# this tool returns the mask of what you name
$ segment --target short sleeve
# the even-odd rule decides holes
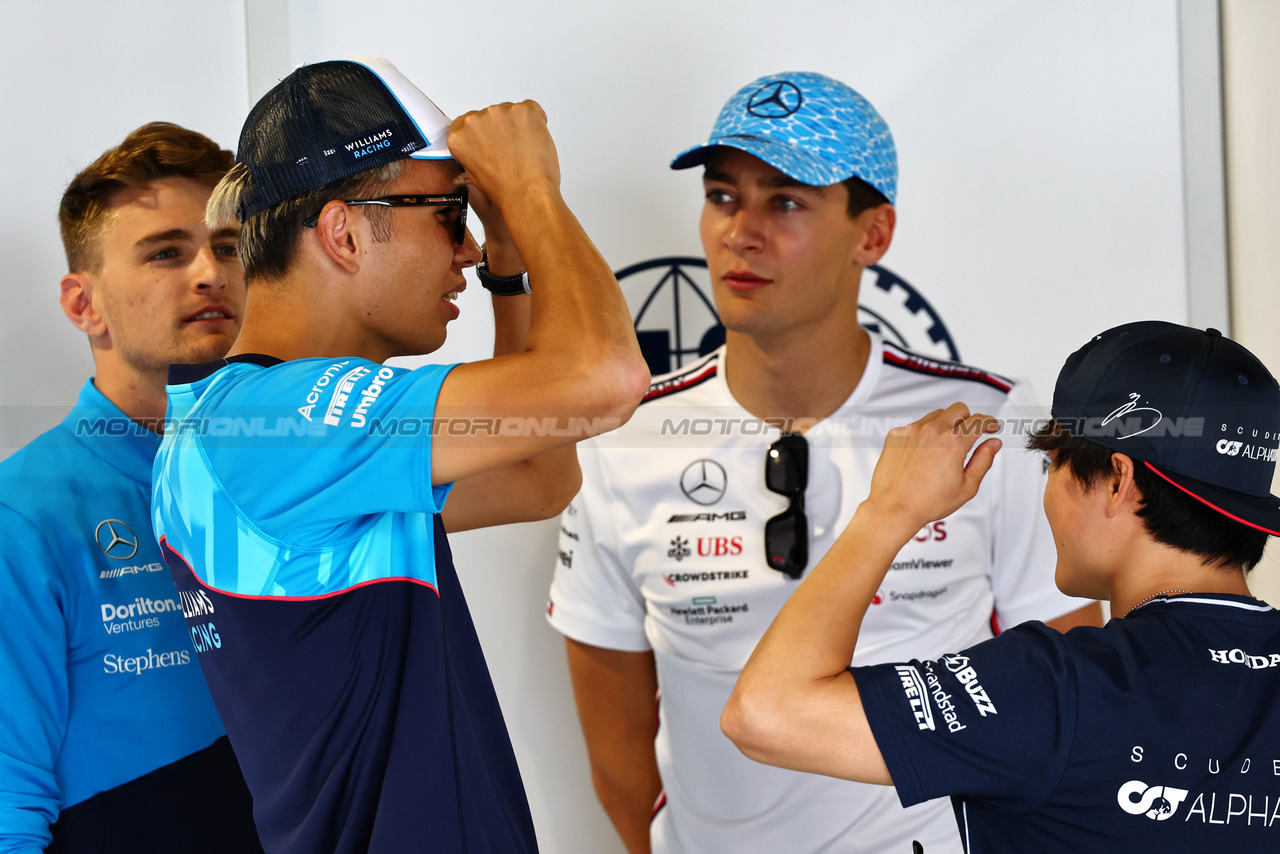
[[[54,770],[66,730],[69,700],[66,621],[67,591],[51,569],[59,564],[42,535],[28,520],[0,504],[0,528],[6,547],[0,551],[0,597],[6,615],[0,621],[0,682],[5,697],[0,704],[0,852],[41,852],[52,838],[48,827],[56,820],[62,801]]]
[[[651,649],[644,630],[645,603],[629,569],[620,558],[614,503],[605,476],[602,451],[592,440],[579,445],[578,451],[583,477],[582,488],[561,517],[560,543],[547,608],[548,620],[554,628],[574,640],[602,648],[640,652]]]
[[[1046,800],[1058,784],[1071,750],[1076,727],[1078,690],[1074,665],[1064,636],[1035,621],[1012,629],[996,638],[936,660],[852,668],[866,715],[904,807],[941,796],[958,795],[1009,810],[1030,810]]]
[[[210,467],[230,498],[267,534],[305,545],[308,530],[330,531],[332,526],[365,516],[389,512],[441,512],[451,485],[432,487],[430,467],[435,405],[443,380],[452,366],[429,365],[411,371],[356,359],[334,361],[309,359],[275,366],[238,379],[210,414],[208,425],[253,423],[255,417],[266,423],[267,431],[232,431],[226,436],[206,435],[200,440]],[[289,417],[273,423],[272,413]]]
[[[1049,621],[1083,607],[1093,601],[1068,596],[1059,591],[1054,580],[1057,550],[1042,506],[1047,474],[1044,455],[1025,448],[1026,434],[1036,421],[1048,415],[1039,406],[1027,382],[1023,380],[1015,384],[998,416],[1004,426],[1004,444],[992,473],[999,488],[992,507],[993,543],[991,578],[997,621],[1002,629],[1030,620]]]

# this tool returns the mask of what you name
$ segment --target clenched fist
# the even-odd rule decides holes
[[[503,103],[460,115],[451,125],[448,142],[450,152],[466,171],[470,182],[502,209],[513,193],[543,190],[558,193],[560,174],[557,151],[547,128],[546,114],[537,102],[530,100],[519,103]]]

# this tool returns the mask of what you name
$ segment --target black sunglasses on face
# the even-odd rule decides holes
[[[405,195],[387,196],[373,199],[353,200],[342,200],[345,204],[353,206],[370,205],[397,207],[458,206],[459,212],[453,223],[453,238],[455,243],[462,245],[465,239],[468,204],[468,192],[464,189],[458,193],[449,195]],[[303,221],[304,226],[310,228],[317,227],[319,213]]]
[[[804,495],[807,487],[808,467],[808,443],[801,434],[784,434],[768,448],[765,464],[765,484],[770,491],[787,497],[791,502],[787,509],[767,520],[765,527],[765,545],[766,559],[770,567],[796,580],[800,577],[808,562],[808,525],[804,507]]]

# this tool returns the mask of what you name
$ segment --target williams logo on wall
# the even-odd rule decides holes
[[[724,342],[724,329],[715,310],[705,259],[681,256],[657,258],[632,265],[615,273],[631,310],[640,345],[652,375],[664,374],[713,351]],[[898,275],[880,265],[868,266],[859,295],[859,321],[864,327],[905,348],[932,357],[956,361],[961,358],[954,340],[944,321],[921,293]]]

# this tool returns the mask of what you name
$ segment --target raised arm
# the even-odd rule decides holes
[[[468,477],[456,483],[443,513],[443,521],[447,531],[454,532],[496,525],[545,519],[560,513],[577,492],[581,481],[575,446],[567,444],[499,468]],[[489,272],[497,276],[514,276],[526,270],[526,265],[499,210],[473,185],[470,203],[483,224]],[[525,353],[531,325],[532,298],[529,294],[507,295],[490,294],[494,320],[494,358]]]
[[[786,603],[753,652],[721,717],[722,729],[747,757],[772,765],[870,783],[893,783],[867,720],[858,689],[848,669],[862,621],[897,552],[927,521],[946,517],[974,496],[994,459],[1000,440],[985,441],[965,466],[965,456],[981,434],[996,429],[994,419],[970,414],[964,404],[955,404],[907,426],[891,430],[874,473],[869,497],[861,504],[839,539]]]
[[[540,106],[529,101],[518,104],[503,104],[458,117],[450,131],[449,147],[474,185],[498,206],[534,283],[529,334],[523,351],[457,367],[443,384],[436,407],[436,418],[491,425],[500,418],[501,429],[438,431],[432,446],[432,482],[438,484],[459,480],[502,467],[617,426],[630,417],[648,387],[648,373],[635,338],[626,303],[609,268],[561,197],[558,158]]]

